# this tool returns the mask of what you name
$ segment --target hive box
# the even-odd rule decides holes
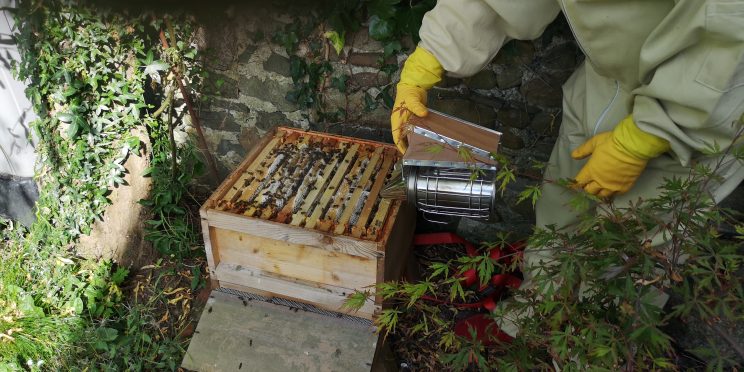
[[[376,283],[398,279],[405,265],[415,225],[415,212],[403,202],[379,198],[379,193],[399,156],[393,145],[283,127],[279,127],[265,137],[205,203],[200,210],[202,227],[212,286],[303,302],[322,309],[340,312],[347,297],[356,290],[374,291]],[[379,311],[381,304],[379,296],[367,302],[354,316],[370,319]]]

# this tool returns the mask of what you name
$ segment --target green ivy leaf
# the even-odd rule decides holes
[[[340,75],[342,76],[334,77],[332,80],[331,85],[341,92],[341,93],[345,93],[347,89],[347,82],[349,78],[349,75]]]
[[[57,115],[57,119],[64,123],[68,123],[72,122],[75,116],[74,114],[68,112],[64,112],[62,113],[58,113]]]
[[[381,18],[374,14],[370,19],[369,24],[369,36],[375,40],[381,41],[389,38],[393,36],[394,30],[394,26],[387,20]]]
[[[324,35],[331,43],[335,50],[337,55],[340,55],[342,51],[345,44],[345,32],[338,33],[337,31],[327,31]]]
[[[384,47],[383,52],[384,50],[384,56],[387,57],[391,56],[402,50],[402,46],[399,40],[394,40],[385,44]]]
[[[401,0],[373,0],[368,4],[367,8],[369,14],[373,15],[373,17],[379,17],[387,19],[393,18],[395,16],[396,8],[395,6],[400,3]]]
[[[378,106],[378,102],[376,102],[372,96],[368,93],[365,93],[364,99],[365,105],[364,109],[367,113],[368,112],[375,110]]]
[[[69,125],[68,129],[67,134],[69,138],[76,138],[80,131],[80,127],[77,120],[73,120]]]
[[[158,60],[156,60],[145,66],[144,73],[147,74],[151,74],[160,71],[164,71],[168,69],[169,68],[169,64],[165,62]]]

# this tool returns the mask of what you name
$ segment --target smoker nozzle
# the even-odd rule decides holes
[[[407,187],[403,177],[403,169],[402,162],[398,161],[394,166],[389,178],[380,193],[381,198],[406,201],[407,197]]]

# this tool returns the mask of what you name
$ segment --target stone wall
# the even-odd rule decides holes
[[[333,70],[332,76],[326,80],[320,96],[327,112],[342,110],[347,113],[335,122],[319,122],[317,110],[303,108],[285,98],[293,88],[293,80],[290,73],[290,60],[284,46],[272,41],[278,33],[294,22],[308,22],[307,12],[312,12],[314,8],[259,8],[255,6],[231,7],[205,17],[198,42],[206,53],[209,76],[205,92],[209,99],[201,107],[200,114],[211,149],[216,156],[223,176],[234,168],[260,137],[277,125],[285,125],[377,140],[391,140],[387,123],[389,111],[374,99],[383,87],[391,83],[393,77],[379,70],[383,63],[397,64],[395,56],[383,61],[381,44],[370,38],[365,29],[346,37],[346,45],[339,56],[322,36],[325,30],[319,27],[313,29],[297,43],[297,55],[308,58],[317,58],[317,53],[323,53]],[[332,78],[348,75],[345,94],[331,85]]]
[[[348,75],[345,94],[327,84],[321,94],[327,111],[343,110],[346,115],[337,122],[319,122],[316,110],[302,109],[285,98],[293,86],[290,61],[284,47],[273,41],[276,35],[292,23],[305,21],[314,8],[259,8],[255,5],[217,10],[203,16],[199,42],[208,57],[206,61],[210,74],[206,88],[209,99],[202,105],[200,113],[211,150],[216,157],[223,177],[236,167],[261,136],[277,125],[286,125],[382,141],[391,142],[388,110],[377,97],[381,90],[399,80],[399,70],[391,76],[380,70],[384,64],[403,65],[407,52],[384,60],[382,44],[370,38],[365,27],[346,37],[346,45],[339,56],[322,37],[322,25],[299,39],[297,55],[318,59],[316,53],[322,53],[332,67],[334,76]],[[540,179],[540,171],[532,168],[533,162],[547,162],[560,124],[561,86],[583,59],[564,20],[560,18],[536,41],[513,41],[507,44],[491,64],[475,76],[465,79],[447,78],[430,92],[428,105],[432,108],[504,133],[501,150],[521,169],[518,179],[504,194],[500,209],[501,219],[494,227],[471,221],[461,221],[459,230],[465,235],[476,234],[478,240],[491,239],[497,230],[514,231],[523,236],[531,231],[534,220],[534,212],[529,202],[515,204],[519,191]],[[414,45],[410,41],[404,44],[410,52]],[[318,43],[325,44],[318,51]]]

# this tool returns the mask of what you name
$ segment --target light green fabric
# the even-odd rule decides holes
[[[422,46],[437,58],[447,72],[455,76],[470,76],[484,67],[497,53],[503,44],[511,39],[532,39],[538,37],[559,12],[563,11],[580,46],[596,73],[616,84],[633,98],[624,102],[641,130],[668,140],[674,155],[682,165],[686,165],[714,142],[724,149],[730,145],[738,126],[734,124],[744,109],[744,1],[684,0],[624,0],[610,1],[588,0],[440,0],[434,9],[425,15],[420,33]],[[605,117],[596,127],[607,125],[609,118]]]

